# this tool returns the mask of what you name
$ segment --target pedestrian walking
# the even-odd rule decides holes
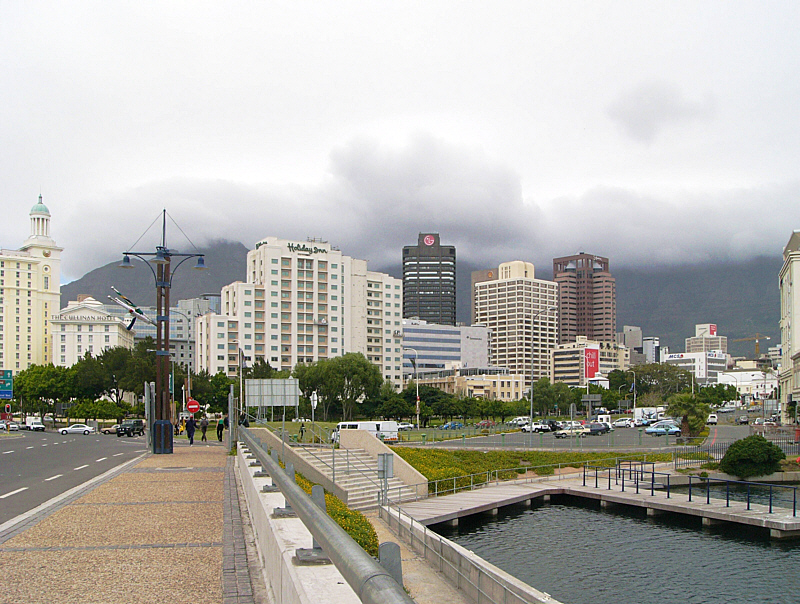
[[[300,442],[303,442],[305,430],[304,424],[301,423],[301,424],[299,432],[300,439],[299,437]]]
[[[209,425],[209,422],[206,416],[203,416],[200,423],[201,433],[202,433],[201,438],[201,442],[207,442],[207,437],[206,433]]]
[[[218,442],[222,442],[223,431],[225,426],[225,419],[221,417],[218,421],[217,426],[217,432]]]
[[[197,425],[193,415],[186,421],[185,426],[186,432],[189,440],[189,444],[193,446],[194,435]]]

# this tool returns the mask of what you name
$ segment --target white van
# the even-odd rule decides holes
[[[375,436],[385,442],[393,442],[398,441],[398,423],[395,421],[353,421],[349,422],[339,422],[331,434],[331,442],[339,442],[339,430],[364,430]]]

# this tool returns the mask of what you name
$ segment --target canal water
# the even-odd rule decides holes
[[[565,604],[735,604],[800,604],[800,541],[773,541],[761,530],[732,525],[703,529],[699,520],[675,515],[647,518],[643,510],[628,508],[601,511],[596,503],[569,497],[554,498],[551,504],[536,504],[531,508],[512,506],[500,510],[497,517],[475,516],[461,519],[458,528],[441,528],[442,535],[473,551],[489,562]]]

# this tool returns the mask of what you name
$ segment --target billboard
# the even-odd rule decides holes
[[[245,379],[245,404],[249,407],[298,407],[300,394],[298,378],[289,378],[287,379]]]
[[[584,376],[586,380],[594,378],[599,371],[599,348],[590,348],[588,347],[584,349]]]

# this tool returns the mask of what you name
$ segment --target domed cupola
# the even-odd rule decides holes
[[[31,225],[31,238],[50,238],[50,219],[51,215],[48,209],[43,203],[41,193],[37,202],[31,209],[30,213]]]

